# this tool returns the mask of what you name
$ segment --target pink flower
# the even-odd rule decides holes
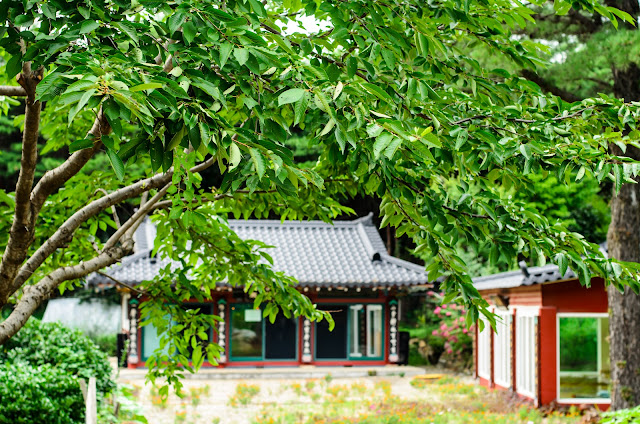
[[[459,322],[464,322],[465,318],[464,317],[460,317],[459,320]]]
[[[434,296],[436,293],[435,292],[430,290],[430,291],[427,292],[427,295],[432,296]]]
[[[443,334],[444,337],[449,337],[449,334],[451,334],[447,331],[446,330]]]
[[[444,331],[447,329],[447,326],[444,322],[440,327],[441,330]]]
[[[457,336],[454,336],[449,340],[453,343],[457,343],[459,340]]]
[[[432,335],[438,335],[438,330],[433,330],[432,333]]]
[[[453,350],[451,349],[447,349],[447,353],[450,354],[454,353],[453,352]]]
[[[442,305],[442,309],[446,309],[448,305],[447,304],[443,304],[445,305]]]
[[[435,308],[434,312],[437,316],[441,311],[441,306],[440,308],[439,306]]]
[[[467,334],[468,333],[468,329],[464,328],[463,331],[464,334]]]
[[[446,316],[451,316],[451,311],[447,311],[446,314]]]

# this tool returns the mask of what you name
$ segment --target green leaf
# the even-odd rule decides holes
[[[255,169],[260,179],[264,176],[265,170],[265,160],[263,156],[258,150],[254,148],[250,148],[249,151],[250,154],[255,167]]]
[[[183,38],[186,43],[187,44],[191,44],[191,43],[194,39],[197,33],[197,29],[195,25],[194,25],[192,21],[190,21],[183,24],[182,29]]]
[[[174,134],[174,135],[167,146],[167,151],[170,151],[174,149],[179,145],[186,134],[187,130],[186,126],[183,125],[179,131]]]
[[[330,132],[334,127],[336,122],[335,121],[333,118],[330,118],[330,119],[327,123],[323,129],[318,135],[318,137],[322,137]]]
[[[6,71],[6,75],[7,79],[11,79],[21,72],[22,68],[22,57],[20,53],[16,53],[7,61],[5,69]]]
[[[122,182],[124,178],[124,164],[120,158],[113,150],[107,149],[107,153],[108,157],[117,177]]]
[[[308,97],[305,93],[295,104],[294,107],[295,117],[294,121],[294,125],[298,125],[301,122],[303,122],[304,116],[308,106]]]
[[[239,48],[235,47],[233,51],[234,56],[240,65],[242,66],[246,63],[249,58],[249,53],[248,49],[243,48]]]
[[[384,150],[388,147],[394,138],[393,134],[386,132],[384,132],[378,135],[374,143],[373,148],[374,158],[378,160],[383,150]]]
[[[136,31],[134,26],[130,23],[125,21],[121,21],[113,24],[132,39],[131,40],[137,45],[139,43],[139,39]]]
[[[143,83],[130,88],[129,91],[134,92],[150,89],[155,89],[162,88],[164,84],[160,83]]]
[[[168,21],[169,31],[170,35],[172,35],[176,30],[180,28],[185,21],[186,20],[186,16],[182,13],[178,12],[169,17]]]
[[[95,144],[93,139],[85,138],[86,139],[77,140],[73,142],[69,145],[69,153],[73,153],[77,151],[86,149],[91,147]]]
[[[225,65],[226,64],[230,54],[233,49],[233,45],[229,42],[225,42],[220,45],[220,60],[219,65],[221,70]]]
[[[280,106],[296,102],[303,98],[305,96],[306,90],[297,88],[293,88],[295,89],[290,89],[282,93],[278,97],[278,106]]]
[[[69,127],[77,114],[87,103],[92,96],[96,93],[96,89],[92,89],[84,93],[77,104],[69,111],[68,120]]]
[[[95,21],[91,20],[86,20],[88,21],[84,21],[81,25],[80,33],[83,34],[89,33],[100,27],[99,23]]]
[[[212,97],[217,100],[221,100],[222,98],[220,91],[215,85],[201,78],[197,78],[191,83],[196,87],[202,89],[206,93]]]
[[[233,142],[230,147],[229,152],[229,170],[231,170],[238,166],[241,160],[242,156],[240,151],[236,143],[234,142]]]
[[[393,104],[393,98],[385,91],[376,85],[369,83],[364,82],[360,84],[365,88],[365,90],[372,94],[378,98],[390,104]]]

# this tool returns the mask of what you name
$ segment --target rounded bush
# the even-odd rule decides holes
[[[44,365],[51,365],[57,373],[70,375],[78,378],[87,379],[92,376],[96,377],[99,397],[109,393],[115,387],[115,383],[112,379],[112,369],[108,361],[107,355],[98,348],[91,340],[78,330],[72,330],[58,323],[45,323],[31,318],[23,328],[6,343],[0,347],[0,369],[3,363],[22,363],[36,367]],[[0,401],[4,405],[4,400]]]
[[[0,424],[27,424],[36,423],[59,424],[79,424],[84,422],[84,400],[77,380],[74,376],[59,371],[56,367],[48,365],[33,366],[22,362],[13,364],[5,363],[0,365]]]

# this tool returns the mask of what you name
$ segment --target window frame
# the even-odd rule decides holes
[[[493,312],[503,320],[501,321],[496,320],[496,331],[493,338],[493,360],[494,382],[503,387],[508,388],[512,388],[512,344],[511,335],[513,327],[513,312],[507,309],[494,308]],[[507,372],[504,380],[498,376],[497,370],[501,368]],[[503,360],[507,364],[498,368],[497,360]],[[498,332],[498,325],[507,330],[503,333]],[[503,358],[503,353],[506,353],[506,358]]]
[[[228,313],[229,317],[228,342],[228,362],[297,362],[299,358],[299,337],[300,321],[298,318],[292,317],[294,319],[296,328],[295,333],[295,357],[291,358],[269,359],[265,357],[266,345],[266,324],[268,317],[262,316],[261,320],[262,342],[261,356],[247,357],[237,357],[232,355],[232,343],[233,322],[232,315],[236,308],[240,307],[243,310],[250,309],[254,309],[252,303],[239,302],[241,303],[230,303]],[[263,310],[260,307],[261,315]]]
[[[482,315],[478,318],[484,322],[484,330],[480,331],[479,325],[477,332],[477,346],[478,364],[477,373],[478,377],[491,381],[491,352],[492,348],[491,343],[491,334],[492,330],[489,321]],[[481,357],[481,339],[483,342],[483,348],[486,344],[486,353],[483,352],[482,357],[486,354],[486,358]],[[482,367],[485,365],[488,366],[486,370]]]
[[[560,404],[574,404],[581,403],[602,404],[606,405],[611,404],[611,396],[609,399],[603,398],[561,398],[560,393],[560,318],[610,318],[608,313],[595,313],[585,312],[583,313],[556,313],[556,372],[557,376],[556,383],[556,401]],[[598,355],[598,360],[600,360],[600,355]],[[597,348],[600,349],[600,344]]]
[[[150,353],[146,352],[144,340],[145,333],[148,329],[152,328],[156,329],[150,324],[148,325],[140,326],[140,338],[139,336],[140,344],[140,357],[142,361],[146,361],[150,357]],[[210,315],[215,315],[217,312],[217,305],[213,303],[203,302],[185,302],[182,307],[186,306],[196,308],[200,308],[202,313],[202,307],[209,307]],[[214,327],[212,326],[208,332],[209,340],[213,340],[214,332]],[[173,320],[172,323],[173,326]]]
[[[516,375],[516,393],[535,400],[537,399],[538,382],[536,381],[538,364],[537,359],[538,338],[536,331],[536,323],[539,327],[539,316],[540,312],[539,308],[516,308],[515,319],[515,327],[516,331],[515,344],[515,357],[516,363],[515,367]],[[531,327],[523,332],[521,319],[531,319]],[[531,383],[529,387],[524,387],[528,381]],[[523,356],[521,350],[526,352]],[[532,334],[526,334],[529,330]],[[528,336],[528,340],[524,340]]]
[[[316,305],[321,307],[332,306],[345,306],[348,310],[346,328],[347,326],[346,348],[347,356],[342,358],[317,358],[317,338],[316,323],[314,323],[313,330],[313,362],[319,362],[352,361],[379,361],[385,358],[387,348],[386,343],[386,332],[388,331],[386,327],[386,303],[376,302],[348,303],[327,303],[323,302]],[[352,352],[353,348],[352,343],[354,321],[352,318],[352,311],[363,309],[366,315],[370,309],[378,309],[378,306],[381,312],[381,338],[382,342],[381,349],[381,355],[373,357]],[[369,325],[367,320],[367,330]],[[365,345],[365,351],[368,349]]]

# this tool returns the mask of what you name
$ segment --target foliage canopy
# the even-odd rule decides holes
[[[166,363],[163,373],[171,379],[190,354],[196,369],[207,354],[213,362],[219,347],[207,340],[205,329],[215,322],[175,306],[185,299],[207,297],[217,282],[226,281],[257,293],[256,304],[266,304],[265,315],[281,313],[324,318],[293,286],[294,280],[272,270],[263,243],[241,240],[224,223],[227,215],[264,217],[272,213],[288,220],[318,217],[326,221],[347,210],[336,201],[343,195],[367,194],[381,198],[382,226],[392,225],[415,240],[418,252],[428,252],[427,270],[432,280],[444,276],[445,304],[455,299],[465,305],[468,326],[487,310],[455,249],[460,240],[477,250],[488,246],[490,264],[521,254],[540,264],[552,259],[564,272],[570,265],[585,286],[596,273],[619,287],[626,283],[638,291],[637,265],[607,260],[593,244],[507,195],[514,190],[530,190],[537,175],[554,174],[559,182],[591,176],[619,187],[638,173],[638,163],[609,153],[609,145],[637,145],[638,107],[604,95],[571,104],[545,93],[535,84],[504,69],[487,69],[465,51],[481,46],[488,54],[505,58],[518,68],[537,69],[546,46],[513,35],[533,19],[533,11],[523,3],[504,0],[460,1],[303,0],[161,1],[97,0],[36,2],[0,0],[0,43],[6,77],[17,76],[20,86],[2,86],[0,94],[26,96],[21,173],[15,193],[2,193],[5,254],[0,269],[0,306],[15,298],[15,312],[0,325],[0,343],[12,335],[51,291],[111,264],[131,251],[133,232],[145,215],[154,211],[159,227],[156,251],[182,263],[181,269],[165,268],[160,279],[137,287],[149,299],[142,314],[158,328],[169,329],[166,316],[178,321],[161,344],[176,354],[157,356],[150,364]],[[45,150],[69,148],[69,159],[34,183],[38,129],[47,136]],[[298,166],[285,142],[302,134],[313,138],[321,153],[314,167]],[[573,5],[616,21],[630,16],[592,0],[555,1],[557,13],[566,13]],[[110,213],[112,207],[137,198],[138,210],[128,219]],[[91,158],[106,155],[113,169],[79,172]],[[202,185],[204,171],[218,174],[220,184]],[[310,21],[321,25],[317,32],[303,29]],[[22,295],[23,284],[33,285]]]

